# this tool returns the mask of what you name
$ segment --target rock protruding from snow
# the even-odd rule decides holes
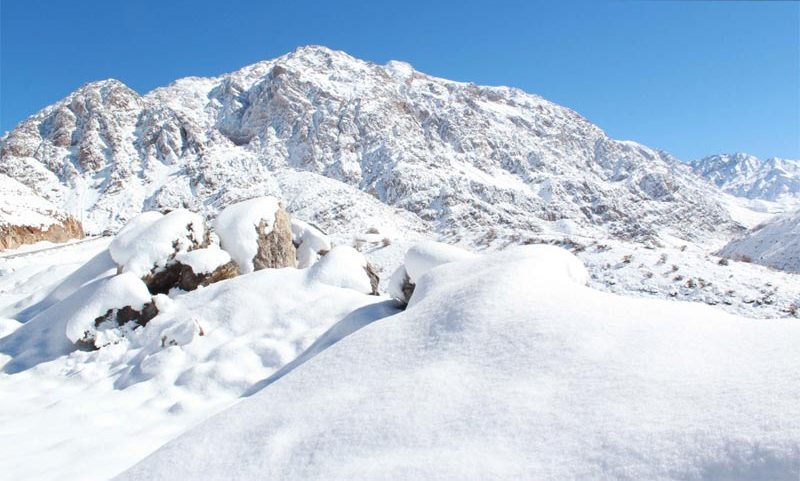
[[[240,274],[238,264],[232,260],[229,254],[216,245],[176,255],[176,265],[179,270],[177,287],[185,291],[191,291],[200,286],[206,286],[217,282],[235,277]]]
[[[21,245],[45,241],[57,243],[84,237],[83,228],[79,222],[23,184],[3,174],[0,174],[0,250],[16,248]]]
[[[291,219],[275,197],[260,197],[230,205],[221,212],[214,222],[214,230],[220,240],[221,247],[229,253],[243,274],[266,268],[294,267],[296,263],[296,251],[292,242]]]
[[[353,289],[366,294],[377,294],[377,276],[363,255],[354,248],[347,246],[336,246],[309,269],[309,279],[315,281],[337,287]]]
[[[796,212],[780,216],[776,219],[757,227],[743,238],[731,242],[718,253],[722,256],[741,261],[752,262],[790,272],[800,272],[800,209]]]
[[[65,330],[66,337],[73,342],[80,342],[94,345],[96,340],[97,326],[96,321],[106,316],[109,311],[122,309],[126,306],[136,311],[141,311],[145,305],[151,301],[151,295],[146,286],[138,276],[132,273],[124,273],[109,278],[96,281],[88,285],[69,298],[72,302],[63,302],[54,307],[58,308],[66,321]],[[86,295],[78,297],[78,293]]]
[[[298,219],[293,218],[291,222],[292,236],[293,242],[297,250],[297,268],[307,268],[314,263],[323,255],[330,251],[332,246],[331,242],[328,236],[319,229],[312,225]]]
[[[163,289],[171,282],[164,279],[167,267],[174,263],[177,255],[199,248],[205,243],[206,237],[205,221],[201,216],[185,209],[178,209],[163,215],[157,212],[146,212],[132,219],[117,235],[109,247],[110,254],[119,267],[120,273],[131,273],[143,279],[152,292],[167,292]]]

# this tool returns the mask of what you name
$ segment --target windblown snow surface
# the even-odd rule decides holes
[[[178,437],[118,478],[122,480],[192,479],[500,479],[797,480],[800,461],[800,325],[794,320],[757,321],[734,317],[711,307],[694,304],[626,298],[585,287],[589,275],[573,255],[552,246],[527,246],[434,267],[420,278],[407,311],[370,323],[264,387],[261,391]]]

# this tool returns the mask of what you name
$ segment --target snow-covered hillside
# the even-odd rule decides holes
[[[759,199],[771,201],[793,201],[800,202],[800,160],[791,160],[776,158],[763,159],[744,153],[714,155],[690,162],[692,169],[700,175],[706,178],[723,190],[736,196],[751,199]]]
[[[793,480],[798,476],[800,445],[800,353],[800,324],[793,320],[753,321],[730,316],[712,308],[694,304],[628,299],[583,287],[588,274],[577,259],[555,247],[529,246],[437,267],[420,277],[407,311],[373,322],[300,365],[258,393],[182,435],[118,478],[122,480],[194,479],[506,479]]]
[[[83,231],[79,222],[68,215],[62,210],[37,194],[30,188],[10,177],[0,173],[0,250],[14,248],[24,244],[28,244],[43,241],[62,242],[70,239],[83,237]]]
[[[270,193],[286,199],[290,212],[295,204],[306,206],[304,217],[330,230],[357,210],[359,216],[385,222],[384,211],[399,209],[410,222],[454,240],[464,239],[476,246],[498,237],[522,240],[534,235],[567,229],[589,235],[642,240],[665,232],[689,239],[730,231],[734,225],[707,185],[687,167],[666,154],[632,142],[615,141],[575,112],[531,94],[507,87],[481,87],[427,76],[398,61],[378,66],[323,47],[304,47],[284,56],[214,78],[186,78],[142,96],[114,79],[91,83],[25,121],[0,140],[0,172],[8,174],[71,213],[85,212],[87,231],[117,228],[142,210],[184,207],[210,214],[232,201]],[[347,192],[346,207],[340,209],[333,194],[316,203],[316,184]],[[311,190],[293,188],[299,172]]]
[[[733,241],[727,245],[720,251],[721,255],[737,260],[756,263],[791,272],[800,273],[800,209],[798,211],[780,216],[757,227],[742,238]]]

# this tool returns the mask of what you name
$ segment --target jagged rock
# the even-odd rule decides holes
[[[411,280],[406,269],[402,264],[393,274],[389,280],[388,291],[389,295],[398,301],[403,305],[407,305],[413,294],[415,288],[415,284]]]
[[[73,239],[80,239],[84,237],[84,233],[81,224],[72,217],[68,217],[61,222],[44,228],[31,226],[0,226],[0,250],[9,249],[13,249],[21,245],[45,241],[56,243],[64,242]]]
[[[370,295],[379,295],[379,291],[378,289],[380,280],[379,276],[372,265],[368,261],[364,269],[369,278],[372,291]]]
[[[289,215],[284,208],[280,207],[275,213],[274,224],[270,227],[263,219],[256,228],[258,235],[258,250],[253,260],[254,271],[269,268],[296,267],[296,250],[292,241],[291,220]]]

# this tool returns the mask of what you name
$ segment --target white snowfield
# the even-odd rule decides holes
[[[50,226],[64,220],[67,216],[65,212],[44,198],[38,195],[31,188],[4,174],[0,173],[0,226],[27,226],[45,229]]]
[[[117,478],[121,480],[382,479],[465,479],[764,480],[797,481],[800,466],[800,325],[794,320],[747,320],[704,305],[628,298],[585,288],[586,272],[572,255],[555,247],[527,246],[437,266],[420,277],[407,311],[372,322],[332,345],[266,385],[261,391],[181,435]]]

